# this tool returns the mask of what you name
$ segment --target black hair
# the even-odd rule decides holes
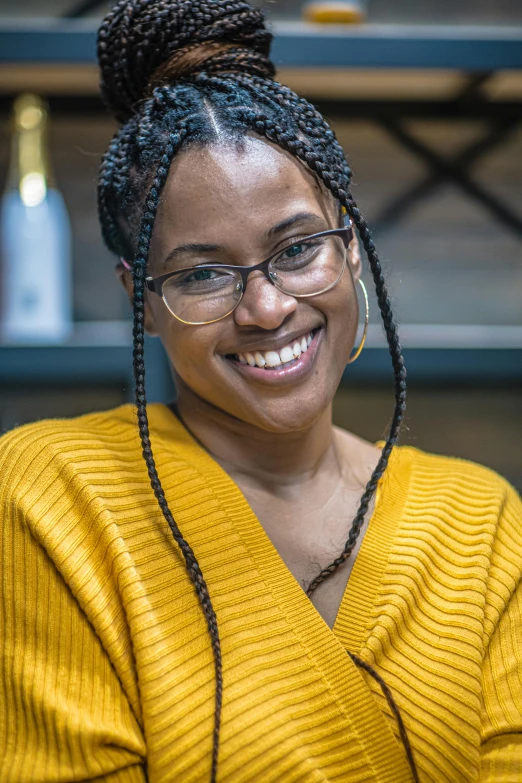
[[[272,142],[301,161],[346,210],[359,233],[368,258],[393,365],[395,384],[395,408],[388,435],[377,465],[365,489],[345,545],[337,558],[314,578],[307,590],[308,595],[344,563],[353,551],[372,498],[398,437],[406,402],[406,373],[396,326],[380,262],[367,225],[350,192],[351,171],[332,129],[311,104],[274,80],[275,69],[268,58],[271,40],[261,12],[241,0],[119,0],[104,20],[99,31],[98,54],[101,70],[101,89],[104,100],[121,124],[102,161],[98,188],[100,221],[105,244],[117,255],[133,260],[133,349],[138,427],[151,485],[162,512],[181,551],[207,622],[214,656],[216,686],[211,781],[215,782],[217,771],[223,684],[219,630],[209,591],[192,548],[184,538],[170,510],[155,465],[148,429],[144,358],[144,292],[146,267],[158,204],[174,156],[189,145],[209,145],[217,140],[216,127],[224,138],[238,141],[253,134]],[[415,782],[419,780],[404,724],[388,687],[371,666],[351,653],[352,661],[378,681],[397,722]]]

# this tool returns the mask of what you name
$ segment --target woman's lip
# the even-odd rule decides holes
[[[275,384],[279,383],[284,384],[290,381],[297,380],[310,371],[315,359],[322,340],[324,329],[321,327],[316,331],[306,352],[302,353],[300,357],[287,364],[272,369],[260,368],[256,366],[253,367],[247,364],[243,364],[236,360],[230,359],[225,359],[232,364],[237,371],[253,380],[270,384]]]

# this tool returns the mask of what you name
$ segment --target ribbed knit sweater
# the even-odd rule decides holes
[[[171,510],[197,557],[208,584],[220,627],[224,670],[224,699],[218,783],[330,783],[408,783],[412,778],[394,719],[378,685],[353,664],[346,651],[358,654],[384,677],[402,711],[422,783],[520,783],[522,779],[522,505],[515,491],[500,477],[481,466],[404,447],[395,449],[378,490],[375,508],[332,630],[325,624],[281,559],[237,486],[163,405],[149,406],[152,446]],[[0,439],[0,504],[2,511],[0,594],[0,780],[4,783],[44,783],[94,780],[109,783],[187,783],[209,781],[214,705],[214,667],[206,624],[180,554],[153,495],[142,457],[133,407],[68,420],[47,421],[17,429]]]

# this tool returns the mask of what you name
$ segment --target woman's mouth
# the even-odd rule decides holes
[[[242,364],[247,364],[252,367],[256,366],[260,368],[271,369],[288,364],[297,359],[308,350],[313,338],[313,332],[308,332],[299,339],[289,344],[278,350],[270,350],[265,352],[245,353],[238,353],[234,358]]]
[[[236,365],[237,369],[252,377],[265,381],[290,378],[299,375],[310,367],[317,350],[322,332],[322,328],[317,328],[304,334],[281,348],[276,350],[245,352],[225,357]]]

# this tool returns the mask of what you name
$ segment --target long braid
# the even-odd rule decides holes
[[[351,653],[347,653],[358,668],[360,668],[367,672],[379,685],[397,722],[401,739],[402,740],[415,783],[420,783],[419,777],[408,736],[400,711],[394,699],[390,689],[382,677],[367,663],[358,656]]]
[[[256,130],[300,158],[317,174],[327,187],[347,210],[357,228],[367,255],[374,280],[379,305],[394,370],[396,404],[387,440],[377,465],[366,487],[343,550],[335,560],[323,569],[313,580],[307,588],[307,594],[311,595],[318,585],[339,568],[350,556],[355,546],[372,498],[386,467],[393,447],[397,441],[406,406],[406,371],[398,335],[381,265],[367,225],[352,196],[345,190],[350,172],[343,155],[339,155],[340,146],[336,145],[337,181],[325,166],[321,155],[308,147],[269,120],[250,112],[246,112],[250,122],[254,123]],[[311,121],[316,132],[312,134],[311,130],[304,120],[300,120],[300,128],[306,131],[308,137],[324,138],[326,123],[319,113],[308,103],[277,83],[253,77],[249,80],[256,90],[265,89],[285,106],[296,104]],[[252,89],[248,83],[247,76],[239,79],[246,87]],[[214,86],[219,87],[219,79],[213,79]]]
[[[406,370],[398,335],[381,265],[366,223],[352,197],[347,197],[344,205],[357,228],[367,255],[375,284],[378,302],[392,360],[395,382],[395,408],[387,439],[378,462],[366,487],[346,542],[341,553],[317,575],[307,588],[307,594],[311,595],[318,585],[339,568],[350,556],[355,546],[372,498],[387,466],[393,447],[397,442],[406,407]]]
[[[105,240],[112,251],[120,253],[134,244],[126,234],[132,224],[131,213],[141,199],[132,197],[146,188],[133,271],[134,295],[134,366],[139,433],[151,485],[170,530],[183,555],[189,575],[205,615],[214,657],[216,685],[211,780],[216,781],[223,684],[221,653],[217,620],[201,570],[191,547],[183,537],[168,506],[155,465],[151,447],[146,405],[144,354],[144,284],[147,260],[159,198],[175,153],[189,143],[211,144],[216,139],[215,120],[231,138],[239,138],[251,131],[282,147],[304,163],[347,211],[358,231],[369,260],[395,375],[395,408],[389,434],[377,465],[365,489],[342,553],[309,584],[308,595],[348,559],[355,545],[371,501],[397,439],[405,408],[406,394],[405,369],[396,327],[381,266],[368,227],[349,191],[351,171],[336,136],[318,111],[288,88],[273,81],[274,68],[268,58],[271,36],[263,26],[261,13],[241,0],[177,0],[119,0],[106,18],[100,30],[98,49],[102,75],[102,94],[112,110],[124,125],[114,138],[101,166],[99,192],[99,213]],[[386,683],[369,664],[350,654],[353,661],[378,682],[397,723],[415,782],[419,778],[400,712]],[[190,56],[199,56],[200,62],[191,72]],[[150,172],[156,170],[151,184]]]
[[[188,574],[193,584],[207,622],[214,657],[216,685],[211,777],[212,783],[216,781],[218,759],[223,690],[222,658],[217,618],[210,597],[207,585],[192,548],[184,538],[169,508],[157,471],[151,445],[146,404],[144,350],[144,305],[145,273],[153,227],[160,195],[166,180],[172,159],[186,136],[186,130],[182,128],[179,133],[171,135],[146,200],[146,208],[142,220],[138,243],[138,249],[133,266],[133,307],[134,319],[133,338],[134,346],[133,355],[136,386],[135,393],[139,430],[143,456],[145,460],[152,488],[172,534],[184,557]]]
[[[124,198],[129,185],[129,162],[135,142],[137,123],[134,116],[120,128],[113,138],[107,151],[103,157],[100,169],[98,188],[98,213],[105,243],[116,254],[126,256],[131,253],[131,248],[122,233],[113,207],[119,202],[119,198]],[[115,200],[114,195],[120,197]]]
[[[103,156],[99,174],[98,187],[98,213],[104,241],[109,248],[115,252],[119,241],[121,232],[118,227],[115,217],[112,210],[112,201],[110,197],[110,191],[115,185],[115,173],[117,156],[121,155],[122,147],[122,137],[124,132],[122,128],[113,138],[105,155]]]
[[[378,301],[392,359],[395,377],[396,404],[388,436],[377,465],[365,489],[343,550],[335,560],[323,569],[312,581],[307,589],[307,594],[311,595],[318,585],[332,574],[348,559],[354,548],[377,485],[385,470],[392,450],[397,441],[406,406],[406,371],[391,307],[380,262],[365,221],[351,195],[340,187],[318,153],[310,146],[301,141],[267,117],[247,109],[245,116],[253,125],[258,133],[265,136],[303,161],[323,181],[326,186],[347,210],[357,228],[367,254],[375,283]]]
[[[367,485],[354,520],[346,543],[341,554],[315,577],[307,589],[307,595],[311,595],[318,585],[332,574],[347,560],[354,548],[372,497],[385,470],[393,447],[396,443],[406,404],[406,372],[391,307],[380,262],[368,229],[353,198],[348,194],[342,193],[314,152],[298,140],[290,138],[288,133],[267,118],[247,111],[246,116],[254,123],[256,131],[290,152],[305,162],[323,181],[331,191],[341,202],[355,222],[369,260],[375,282],[378,300],[392,358],[395,375],[396,405],[388,437],[377,465]],[[372,676],[379,684],[398,725],[400,735],[415,783],[419,781],[418,773],[404,723],[399,709],[389,688],[383,679],[372,666],[355,655],[348,652],[354,663]]]

